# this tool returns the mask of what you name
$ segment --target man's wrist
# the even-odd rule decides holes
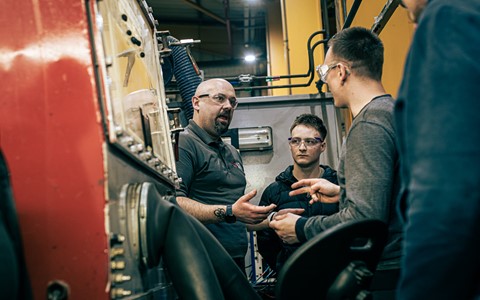
[[[214,210],[214,214],[220,222],[224,221],[225,219],[226,211],[227,210],[222,207],[219,207]]]
[[[225,217],[225,222],[230,223],[234,223],[236,222],[236,218],[234,214],[233,213],[233,209],[232,205],[228,205],[226,206]]]

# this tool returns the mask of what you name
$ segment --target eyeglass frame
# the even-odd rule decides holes
[[[318,145],[324,142],[324,141],[322,138],[318,137],[308,138],[304,139],[292,137],[290,137],[288,138],[289,144],[290,146],[294,146],[298,148],[300,147],[302,143],[308,148],[309,147],[313,147]],[[296,144],[292,144],[292,140],[299,140],[299,142],[296,146]],[[314,144],[308,145],[308,142],[314,141],[313,140],[317,141]]]
[[[227,99],[233,109],[236,109],[238,106],[238,100],[234,97],[227,98],[224,94],[219,93],[217,94],[212,95],[208,94],[202,94],[198,96],[197,97],[197,98],[208,97],[213,100],[214,103],[222,106],[226,103]],[[221,97],[225,100],[218,101],[220,100],[219,97]]]
[[[345,67],[345,71],[347,75],[351,75],[349,69],[352,69],[357,67],[361,64],[357,63],[350,63],[343,61],[338,61],[329,65],[324,64],[316,66],[316,71],[320,78],[320,79],[323,83],[327,83],[326,81],[326,77],[331,70],[337,67],[341,64]],[[323,75],[322,76],[323,71],[321,70],[323,66],[327,66],[327,69]]]
[[[324,64],[320,65],[319,64],[316,68],[317,73],[319,76],[321,81],[325,83],[326,83],[326,77],[331,70],[339,66],[339,62],[337,62],[329,65]],[[324,68],[326,67],[326,70],[324,71],[321,69]]]

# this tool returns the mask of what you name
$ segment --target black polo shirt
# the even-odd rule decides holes
[[[177,191],[177,196],[190,198],[201,203],[223,205],[232,204],[245,194],[246,181],[241,158],[238,152],[232,145],[223,143],[221,139],[214,140],[191,119],[189,124],[179,137],[179,159],[176,164],[177,173],[182,180]],[[247,238],[245,225],[240,222],[229,224],[223,222],[212,224],[206,224],[206,226],[220,242],[231,256],[236,258],[245,256],[247,249]]]

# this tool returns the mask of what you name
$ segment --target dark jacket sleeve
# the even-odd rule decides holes
[[[20,228],[10,183],[9,173],[2,153],[0,150],[0,263],[2,266],[0,269],[0,288],[2,295],[1,299],[27,299],[32,299],[32,294],[29,277],[27,271]]]
[[[276,269],[276,264],[278,255],[282,249],[281,242],[274,230],[270,228],[257,231],[257,243],[259,252],[263,258],[268,264],[272,269]],[[272,203],[275,203],[273,196],[278,189],[274,187],[278,183],[274,182],[267,187],[262,194],[261,201],[260,199],[259,205],[264,205],[266,206]]]
[[[479,190],[480,174],[480,130],[478,130],[480,62],[479,56],[480,34],[480,2],[468,0],[430,0],[418,25],[409,55],[396,109],[397,124],[399,124],[400,148],[403,152],[402,159],[408,180],[405,185],[408,190],[405,233],[405,256],[401,280],[399,286],[399,299],[477,299],[480,295],[480,194]]]

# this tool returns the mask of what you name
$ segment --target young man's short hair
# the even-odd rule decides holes
[[[352,27],[341,31],[336,34],[329,40],[328,44],[334,57],[351,64],[350,66],[358,75],[367,77],[379,81],[381,81],[384,58],[384,47],[382,42],[376,34],[365,28],[361,27]]]
[[[301,125],[314,128],[316,130],[320,133],[320,136],[324,141],[327,135],[327,130],[322,119],[317,116],[313,114],[303,114],[298,116],[297,116],[290,129],[290,134],[296,126]]]

